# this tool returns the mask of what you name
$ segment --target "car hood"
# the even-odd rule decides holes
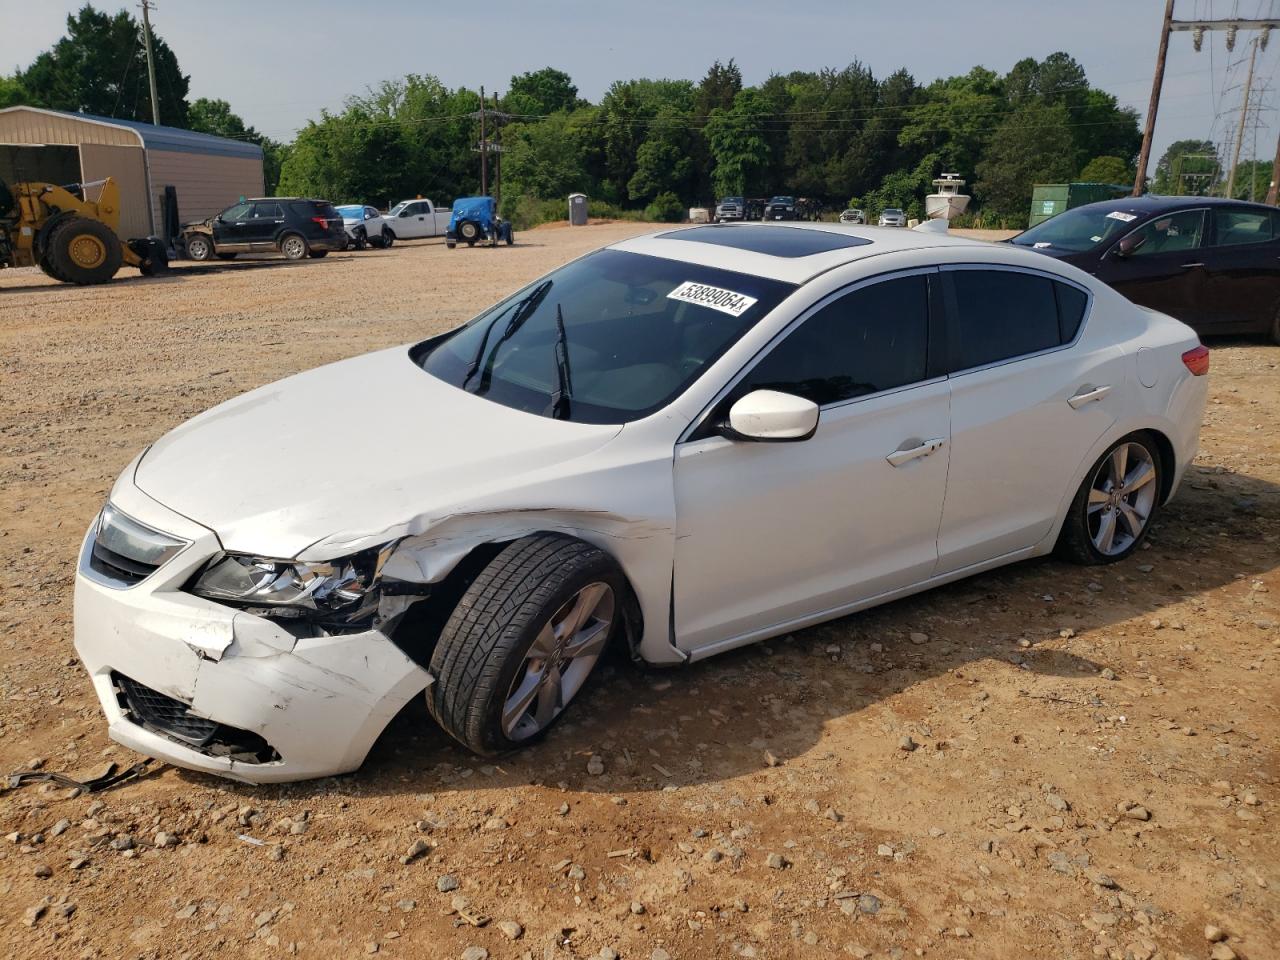
[[[402,536],[406,522],[429,514],[440,517],[467,511],[467,505],[539,479],[594,451],[619,433],[620,426],[571,423],[525,413],[464,392],[419,369],[404,346],[337,362],[260,388],[208,410],[162,437],[140,459],[132,482],[148,496],[216,532],[225,549],[288,559],[318,541],[350,542],[388,530]]]

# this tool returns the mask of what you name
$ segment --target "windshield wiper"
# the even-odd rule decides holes
[[[556,335],[554,351],[558,380],[558,388],[552,395],[548,410],[553,419],[569,419],[572,395],[572,389],[567,340],[561,306],[557,303],[556,314]]]
[[[537,286],[525,297],[517,301],[511,306],[515,308],[502,335],[494,345],[493,354],[495,354],[499,346],[513,335],[541,302],[553,284],[552,280],[547,280]],[[492,319],[486,328],[476,353],[468,366],[460,386],[465,390],[467,385],[480,368],[484,358],[490,334],[497,323],[508,311],[502,311]],[[491,371],[491,366],[486,373],[477,392],[487,388]]]

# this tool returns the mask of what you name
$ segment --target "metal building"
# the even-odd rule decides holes
[[[262,149],[257,145],[165,126],[22,106],[0,109],[0,178],[9,182],[40,181],[60,184],[95,181],[111,176],[121,188],[121,239],[153,235],[172,241],[171,224],[206,218],[233,204],[240,196],[260,196],[265,192]],[[172,188],[173,201],[166,201],[167,188]],[[167,203],[176,202],[176,211],[167,210]]]

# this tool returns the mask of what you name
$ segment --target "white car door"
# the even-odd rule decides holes
[[[942,371],[931,366],[930,341],[938,336],[935,270],[910,272],[849,287],[814,306],[733,383],[707,420],[677,446],[674,464],[677,522],[674,574],[674,623],[677,646],[701,655],[840,613],[841,609],[928,578],[937,564],[936,540],[947,475],[949,420],[948,386]],[[766,443],[727,439],[714,430],[736,398],[763,387],[803,396],[820,404],[820,421],[814,436],[802,441]]]
[[[425,201],[412,201],[401,210],[392,227],[398,239],[413,239],[431,236],[433,224],[428,205]]]
[[[1124,396],[1125,361],[1122,349],[1109,343],[1090,348],[1080,337],[1092,297],[1085,288],[1020,267],[960,266],[942,269],[952,355],[950,376],[952,413],[950,472],[939,537],[939,575],[1034,547],[1050,533],[1064,496],[1086,454],[1115,420],[1116,405]]]

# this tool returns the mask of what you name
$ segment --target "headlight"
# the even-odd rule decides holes
[[[269,608],[276,616],[333,616],[345,620],[354,619],[371,611],[377,602],[380,572],[392,546],[387,545],[328,562],[311,563],[292,560],[281,560],[228,553],[210,563],[196,579],[191,589],[196,595],[239,605]]]

